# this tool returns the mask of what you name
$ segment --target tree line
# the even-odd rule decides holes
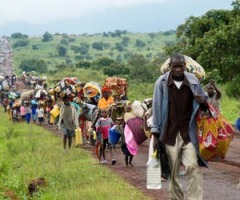
[[[210,77],[215,78],[217,82],[227,85],[227,94],[234,97],[240,97],[240,48],[240,1],[237,0],[232,3],[232,10],[211,10],[201,17],[190,16],[185,23],[179,26],[176,31],[176,42],[166,46],[164,52],[168,55],[174,52],[181,52],[191,57],[201,64],[207,72]]]

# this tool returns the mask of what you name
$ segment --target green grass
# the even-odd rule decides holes
[[[230,121],[233,125],[239,116],[240,106],[238,99],[231,98],[227,96],[225,90],[227,89],[223,86],[219,87],[221,88],[222,95],[221,102],[221,107],[223,116],[229,121]]]
[[[38,177],[44,177],[47,182],[47,186],[36,195],[34,199],[54,200],[79,199],[99,200],[104,199],[114,199],[125,200],[127,196],[129,199],[147,199],[143,194],[127,183],[121,178],[111,172],[105,167],[99,165],[96,159],[92,157],[90,152],[86,150],[77,148],[72,148],[68,154],[63,152],[62,139],[50,132],[40,127],[32,125],[28,125],[24,122],[14,124],[8,121],[6,114],[0,109],[0,116],[1,117],[0,126],[0,199],[4,198],[4,190],[9,189],[14,191],[20,199],[27,199],[27,186],[32,179]]]

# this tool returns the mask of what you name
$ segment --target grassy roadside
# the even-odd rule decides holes
[[[28,126],[25,122],[13,124],[7,120],[7,115],[0,109],[0,115],[1,119],[0,124],[0,193],[0,199],[4,199],[4,192],[9,189],[15,192],[20,199],[28,199],[27,190],[27,186],[32,179],[38,177],[45,177],[47,186],[35,195],[34,199],[60,200],[95,199],[120,199],[126,199],[126,195],[130,199],[147,199],[144,195],[128,184],[121,178],[112,173],[105,167],[98,165],[97,161],[90,155],[88,151],[81,149],[72,148],[69,153],[64,153],[62,147],[62,141],[59,137],[54,135],[50,132],[40,127],[30,124]]]

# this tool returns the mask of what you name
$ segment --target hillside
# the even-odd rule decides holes
[[[10,40],[13,51],[14,59],[13,65],[17,72],[20,72],[19,67],[21,63],[24,59],[42,59],[47,63],[49,70],[54,70],[56,65],[64,63],[68,65],[74,65],[80,61],[84,60],[87,61],[93,61],[103,57],[108,57],[119,62],[126,62],[133,54],[142,54],[146,59],[152,60],[157,57],[163,52],[163,47],[167,44],[169,44],[175,41],[175,31],[162,32],[156,33],[129,33],[126,31],[117,31],[108,33],[90,35],[84,34],[80,35],[52,34],[47,32],[41,37],[29,37],[20,33],[13,33]]]

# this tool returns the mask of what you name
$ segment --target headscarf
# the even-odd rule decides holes
[[[103,86],[101,92],[102,90],[102,93],[106,92],[110,93],[111,91],[111,89],[109,87],[105,86]]]

